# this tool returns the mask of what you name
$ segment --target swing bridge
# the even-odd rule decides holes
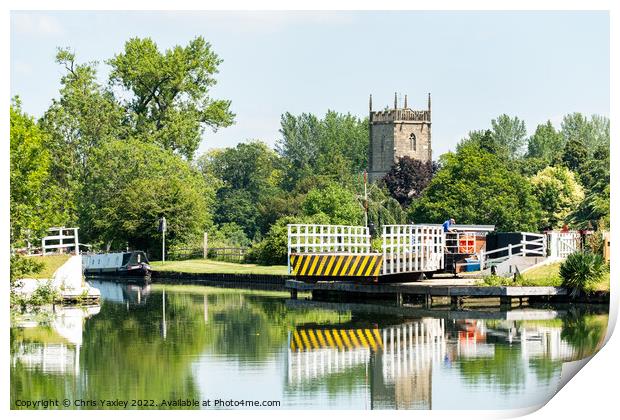
[[[455,225],[455,231],[444,232],[443,226],[433,224],[383,225],[380,237],[373,241],[368,227],[358,226],[306,224],[288,224],[288,269],[290,275],[312,281],[339,278],[351,280],[361,278],[377,280],[384,277],[412,274],[429,277],[438,272],[457,272],[457,268],[470,265],[484,271],[521,257],[538,257],[537,262],[547,256],[548,239],[546,234],[522,232],[518,242],[487,251],[485,244],[486,234],[494,230],[494,226],[480,225]],[[560,246],[564,253],[570,252],[570,247],[558,237],[554,237],[556,246]]]

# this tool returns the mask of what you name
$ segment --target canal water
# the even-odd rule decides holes
[[[22,408],[27,401],[59,401],[59,408],[120,408],[99,405],[127,401],[127,408],[162,408],[163,400],[176,405],[198,400],[200,408],[251,408],[251,404],[266,404],[273,408],[298,409],[511,409],[539,405],[550,399],[557,390],[564,363],[591,356],[602,344],[608,322],[607,307],[587,306],[524,308],[501,312],[494,310],[446,311],[372,304],[319,303],[306,300],[290,301],[287,293],[192,286],[134,286],[98,281],[92,284],[101,290],[104,299],[99,307],[58,307],[53,311],[25,315],[13,314],[11,332],[11,408]]]

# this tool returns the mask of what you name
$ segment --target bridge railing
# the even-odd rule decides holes
[[[371,240],[368,228],[360,226],[332,225],[300,224],[288,224],[288,241],[289,253],[345,253],[349,254],[366,253],[370,252]]]
[[[445,234],[440,225],[383,225],[382,242],[383,260],[382,275],[414,272],[425,272],[443,269],[444,262]]]
[[[511,244],[505,247],[482,252],[479,253],[480,267],[483,270],[487,268],[492,264],[502,262],[514,256],[546,256],[547,250],[547,244],[545,235],[541,234],[526,232],[522,232],[522,238],[520,242],[515,244]]]

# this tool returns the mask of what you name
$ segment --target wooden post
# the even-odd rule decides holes
[[[207,259],[208,253],[208,234],[209,233],[205,232],[203,234],[203,259]]]
[[[80,228],[74,228],[74,232],[75,250],[75,255],[79,255],[79,248],[78,233],[78,229]]]

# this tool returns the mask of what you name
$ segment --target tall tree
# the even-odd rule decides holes
[[[324,177],[343,183],[352,182],[356,175],[362,172],[367,167],[368,133],[368,123],[366,119],[362,120],[349,114],[342,114],[332,111],[328,111],[324,118],[320,119],[312,114],[303,114],[296,116],[289,113],[282,115],[280,132],[282,137],[276,145],[276,150],[282,157],[282,163],[284,170],[288,175],[285,180],[284,187],[289,190],[293,189],[301,182],[310,177]]]
[[[427,187],[438,167],[436,162],[425,162],[405,156],[403,156],[395,163],[387,174],[383,177],[383,181],[391,195],[403,206],[408,206],[413,199],[417,199],[422,193],[423,190]]]
[[[594,115],[589,119],[581,113],[573,113],[564,116],[561,126],[561,132],[567,144],[570,140],[574,142],[579,141],[586,147],[590,156],[594,153],[595,150],[601,146],[605,146],[609,147],[609,119],[605,117]]]
[[[501,158],[481,149],[474,144],[461,145],[458,153],[448,153],[442,156],[441,167],[420,198],[412,203],[409,213],[409,218],[421,223],[440,223],[452,216],[459,223],[486,224],[495,224],[498,230],[509,231],[536,230],[540,211],[540,206],[532,194],[530,184],[526,178],[511,170]]]
[[[511,118],[507,114],[503,114],[498,117],[499,118],[491,120],[493,137],[495,141],[508,157],[512,159],[520,157],[523,153],[523,149],[526,142],[527,130],[526,132],[525,122],[517,117]]]
[[[561,155],[565,145],[565,139],[561,133],[555,130],[550,120],[544,124],[538,125],[534,134],[529,138],[527,156],[529,158],[541,158],[550,163],[556,159]]]
[[[75,203],[81,200],[80,192],[89,169],[89,157],[93,149],[108,141],[126,136],[126,130],[123,125],[124,113],[112,94],[97,83],[96,62],[77,64],[74,53],[66,49],[59,49],[55,61],[63,66],[65,73],[61,78],[60,99],[53,99],[52,103],[39,122],[43,130],[49,134],[46,139],[46,147],[51,155],[51,173],[60,186],[67,191],[66,203]],[[70,223],[77,223],[77,215],[73,213],[70,218]]]
[[[196,37],[186,46],[176,46],[161,53],[155,42],[149,38],[133,38],[126,42],[123,52],[115,56],[107,62],[112,68],[110,75],[110,82],[113,88],[125,89],[123,102],[129,112],[128,116],[135,136],[181,154],[190,160],[198,147],[205,128],[217,129],[233,124],[234,115],[230,110],[230,101],[212,99],[209,94],[210,88],[216,84],[215,76],[222,61],[202,37]]]
[[[209,152],[199,158],[200,166],[205,176],[214,178],[218,187],[214,218],[216,223],[223,224],[233,222],[243,227],[246,234],[249,238],[254,238],[258,232],[265,233],[269,227],[258,221],[263,217],[262,209],[269,206],[270,200],[279,193],[279,186],[281,178],[281,172],[278,168],[279,156],[263,142],[256,140],[241,143],[234,147]]]
[[[566,143],[560,160],[571,170],[580,173],[584,166],[588,160],[588,150],[586,144],[579,138],[574,137],[569,139]]]
[[[46,133],[37,126],[33,119],[22,111],[19,99],[15,98],[10,108],[10,206],[11,240],[13,246],[23,246],[26,240],[34,241],[42,236],[46,229],[54,225],[67,223],[67,210],[62,189],[58,186],[51,173],[51,155],[46,146]]]
[[[542,170],[531,179],[534,194],[541,206],[542,210],[539,227],[540,229],[549,228],[558,228],[568,221],[568,216],[578,208],[584,198],[584,192],[582,187],[578,182],[574,174],[568,169],[562,166],[556,167],[549,166]]]
[[[85,192],[81,210],[86,236],[84,240],[103,243],[114,248],[123,248],[127,246],[151,251],[153,255],[160,256],[161,235],[157,232],[158,217],[165,216],[168,222],[167,241],[172,245],[194,239],[211,225],[209,207],[213,205],[214,191],[206,183],[201,174],[187,162],[173,152],[133,139],[108,142],[97,149],[91,159],[92,170],[86,181],[89,187]]]

